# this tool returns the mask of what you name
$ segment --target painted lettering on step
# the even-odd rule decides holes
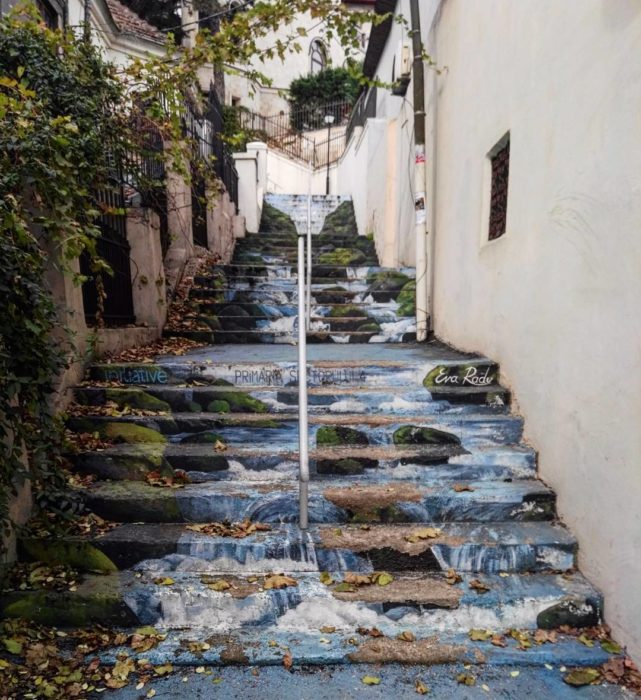
[[[292,366],[284,376],[282,369],[270,367],[266,368],[244,369],[235,369],[234,374],[234,385],[275,386],[294,385],[298,383],[298,369]],[[366,380],[366,372],[360,368],[326,368],[308,367],[308,382],[313,385],[360,384]]]
[[[467,385],[478,386],[488,386],[492,384],[496,381],[496,376],[491,367],[480,368],[474,366],[470,366],[465,368],[462,373],[450,373],[451,369],[447,367],[441,367],[439,372],[434,378],[434,384],[439,385],[446,385],[463,386]]]
[[[129,368],[119,368],[108,369],[104,371],[104,376],[106,381],[112,381],[124,384],[166,384],[169,380],[169,375],[165,370],[156,367],[148,368],[143,367]]]
[[[234,382],[236,385],[243,384],[250,385],[273,386],[283,386],[282,370],[276,368],[263,368],[259,369],[235,369]]]

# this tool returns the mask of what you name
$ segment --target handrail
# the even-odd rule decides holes
[[[299,523],[301,531],[308,529],[309,521],[309,440],[308,417],[307,374],[307,333],[311,326],[311,291],[312,257],[311,216],[313,163],[310,162],[308,172],[307,219],[305,232],[298,230],[298,373],[299,403]],[[305,266],[305,246],[307,242],[307,263]]]
[[[299,525],[301,530],[307,530],[309,524],[308,509],[309,487],[308,418],[307,385],[307,350],[306,343],[307,327],[305,307],[306,303],[305,286],[305,240],[308,232],[298,231],[298,357],[299,421]]]

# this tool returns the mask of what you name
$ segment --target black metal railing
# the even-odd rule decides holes
[[[141,118],[131,131],[136,141],[135,147],[128,149],[124,156],[124,178],[126,182],[126,205],[136,204],[140,206],[150,208],[156,212],[159,218],[160,228],[160,237],[163,256],[168,250],[170,243],[170,238],[168,226],[168,208],[166,174],[165,160],[163,156],[164,144],[161,132],[157,126]]]
[[[127,240],[125,200],[123,178],[119,172],[115,171],[107,186],[95,191],[95,204],[102,212],[97,221],[101,234],[96,243],[96,254],[110,266],[110,273],[97,271],[93,269],[89,256],[85,252],[80,259],[80,271],[87,279],[82,288],[85,317],[88,323],[93,324],[101,317],[105,325],[112,326],[131,324],[135,321],[130,261],[130,247]]]
[[[265,116],[242,108],[237,111],[238,124],[242,130],[255,134],[257,139],[263,140],[270,146],[290,157],[311,164],[315,168],[326,167],[328,160],[327,142],[329,137],[329,164],[334,163],[343,155],[346,144],[345,131],[347,127],[347,120],[351,106],[346,101],[319,107],[312,107],[305,115],[317,114],[323,117],[318,123],[315,135],[308,131],[293,128],[291,124],[291,115],[287,113],[277,115]],[[328,137],[324,135],[327,128],[324,117],[333,112],[334,119]]]
[[[202,247],[207,248],[208,244],[207,225],[207,215],[206,182],[201,173],[192,170],[191,200],[192,206],[192,224],[193,240],[194,244]]]
[[[315,142],[315,160],[314,164],[315,168],[322,168],[337,162],[345,151],[346,141],[346,133],[343,129],[341,132],[323,140]]]
[[[198,170],[205,175],[208,170],[212,170],[216,177],[222,182],[232,201],[238,206],[238,175],[231,152],[223,137],[224,126],[223,109],[212,83],[205,105],[203,109],[199,110],[190,104],[185,104],[184,127],[186,135],[192,140],[194,159],[198,160]]]
[[[363,127],[368,119],[376,117],[377,103],[377,88],[374,86],[362,92],[353,108],[346,130],[346,145],[350,141],[356,127]]]

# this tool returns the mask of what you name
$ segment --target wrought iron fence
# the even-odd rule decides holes
[[[86,253],[81,256],[80,263],[81,273],[87,277],[82,289],[85,317],[88,323],[92,324],[97,321],[101,311],[101,317],[106,325],[124,325],[135,322],[130,261],[130,248],[127,238],[124,188],[122,175],[115,170],[107,186],[95,191],[96,206],[103,212],[97,221],[101,234],[96,244],[96,254],[110,266],[111,274],[99,273],[92,269],[90,258]]]
[[[232,201],[238,206],[238,175],[231,152],[223,137],[224,124],[222,106],[219,101],[212,83],[203,111],[199,115],[195,108],[189,104],[185,105],[184,126],[187,135],[193,140],[194,148],[194,157],[200,161],[200,167],[205,170],[212,169],[217,178],[223,183]]]
[[[286,112],[276,115],[267,116],[258,114],[244,108],[237,109],[237,120],[241,130],[254,134],[255,138],[263,140],[269,145],[289,156],[307,163],[311,163],[314,168],[326,167],[329,158],[329,164],[334,163],[341,157],[346,144],[345,131],[351,110],[351,103],[339,102],[322,105],[318,105],[296,112]],[[324,118],[330,114],[335,118],[332,123],[329,140],[330,148],[327,153],[328,138],[323,135],[327,125]],[[313,136],[312,131],[321,132]],[[293,126],[297,123],[301,128]]]
[[[374,86],[362,92],[353,108],[346,130],[346,145],[350,141],[354,131],[357,126],[364,126],[367,120],[376,117],[377,103],[377,88]]]
[[[345,130],[341,130],[341,132],[323,140],[315,142],[315,159],[314,164],[315,168],[322,168],[337,162],[345,151],[346,143],[346,134]]]
[[[168,206],[166,183],[166,174],[165,161],[163,155],[164,145],[162,135],[158,127],[148,121],[140,118],[131,131],[137,143],[125,152],[123,172],[126,183],[126,204],[135,203],[143,207],[149,207],[158,214],[160,225],[160,237],[163,256],[168,250],[170,243],[167,212]]]

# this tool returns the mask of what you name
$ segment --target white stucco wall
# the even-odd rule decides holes
[[[359,229],[373,234],[378,254],[382,264],[389,266],[414,266],[416,258],[414,215],[414,174],[413,83],[410,82],[405,96],[397,96],[383,86],[377,89],[376,119],[369,119],[363,131],[352,138],[339,167],[338,182],[339,193],[353,196]],[[379,61],[376,78],[388,84],[392,82],[401,44],[410,45],[410,0],[398,0],[396,13],[407,21],[393,23],[388,40]],[[420,9],[423,34],[427,35],[429,28],[439,4],[438,0],[421,0]]]
[[[226,77],[226,103],[231,104],[233,100],[238,100],[241,105],[262,115],[268,116],[277,114],[288,109],[287,92],[292,81],[310,73],[310,46],[316,40],[321,40],[325,46],[329,67],[342,67],[346,59],[345,51],[336,36],[329,40],[324,36],[323,23],[317,18],[312,18],[309,13],[303,13],[289,25],[283,25],[266,37],[259,37],[256,42],[260,51],[275,46],[277,41],[290,42],[293,36],[300,46],[301,52],[288,52],[282,61],[278,56],[262,61],[256,60],[252,67],[268,78],[270,83],[261,84],[251,83],[242,71],[229,66],[229,73]],[[358,60],[363,60],[370,26],[366,25],[362,29],[363,48],[353,56]],[[298,36],[297,31],[299,27],[307,32],[307,36]]]
[[[267,183],[266,192],[274,194],[308,194],[309,168],[302,162],[288,158],[278,151],[270,148],[267,152]],[[327,168],[312,170],[311,179],[311,188],[312,194],[326,194]],[[331,165],[329,170],[330,182],[330,194],[337,194],[336,175],[336,165]]]
[[[438,102],[432,113],[436,138],[434,195],[435,221],[435,331],[442,338],[464,349],[480,351],[501,362],[502,378],[511,386],[525,421],[527,436],[540,455],[540,474],[558,493],[560,515],[579,538],[581,570],[606,594],[606,620],[636,659],[641,659],[641,151],[640,143],[641,95],[641,4],[635,0],[446,0],[435,28],[438,63],[448,68],[438,80]],[[488,151],[508,129],[511,141],[507,234],[494,242],[487,243]]]

